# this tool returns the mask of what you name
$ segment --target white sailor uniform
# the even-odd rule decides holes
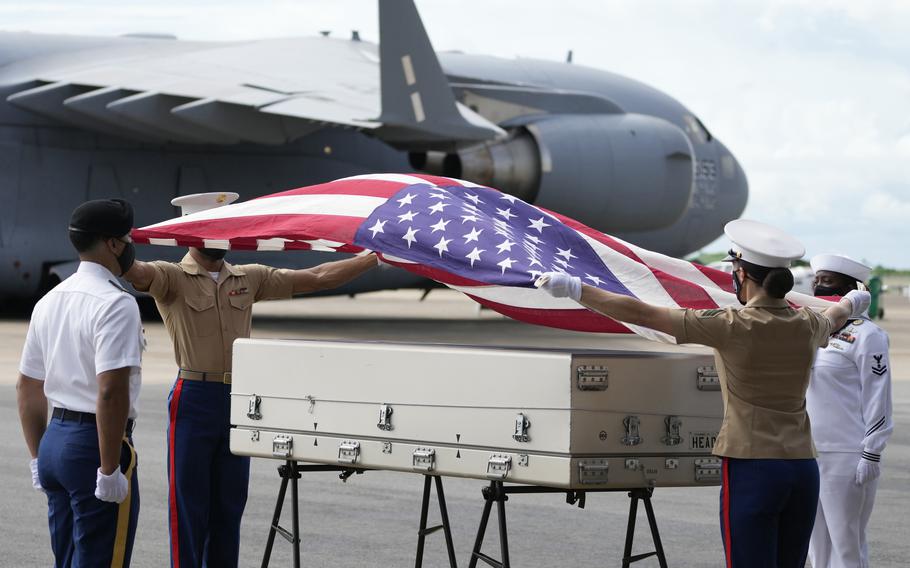
[[[820,483],[820,498],[810,549],[811,564],[815,568],[868,567],[868,558],[865,530],[872,511],[878,480],[863,481],[857,477],[857,467],[861,458],[877,464],[893,429],[888,334],[865,317],[853,320],[830,338],[828,346],[818,351],[807,395],[807,409],[810,417],[814,442],[819,453]]]

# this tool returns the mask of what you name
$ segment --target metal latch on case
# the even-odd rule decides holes
[[[639,445],[642,441],[639,430],[640,420],[638,416],[630,415],[623,418],[623,424],[625,431],[624,435],[621,440],[622,444],[629,446]]]
[[[339,444],[338,457],[338,462],[352,464],[356,463],[360,452],[360,443],[356,441],[349,441],[345,440]]]
[[[697,368],[697,386],[698,390],[707,391],[715,391],[720,390],[720,381],[718,373],[714,366],[702,366]]]
[[[577,389],[583,391],[605,391],[608,387],[608,382],[609,372],[607,367],[602,365],[581,365],[577,367],[576,373]]]
[[[428,472],[433,471],[435,467],[435,449],[429,448],[422,448],[418,447],[414,452],[412,458],[412,465],[413,469]]]
[[[274,457],[289,458],[291,457],[293,449],[293,437],[286,435],[277,435],[273,438],[272,453]]]
[[[670,415],[666,417],[664,421],[665,423],[666,433],[662,441],[667,446],[676,446],[680,444],[682,439],[680,434],[680,430],[682,423],[681,419],[677,416]]]
[[[493,479],[505,479],[510,469],[512,459],[510,455],[492,454],[488,461],[486,473],[486,477]]]
[[[579,459],[577,466],[579,483],[584,484],[600,484],[608,482],[609,464],[608,460],[604,458],[594,458],[590,459]]]
[[[247,417],[252,420],[261,420],[262,416],[261,411],[261,398],[256,395],[252,395],[249,399],[248,404],[248,408]]]
[[[522,413],[518,413],[515,419],[513,439],[518,442],[529,442],[530,438],[528,431],[531,425],[530,420]]]
[[[379,412],[379,419],[377,426],[380,430],[391,431],[393,428],[391,421],[391,417],[393,412],[392,406],[387,404],[381,404]]]
[[[695,461],[695,477],[696,481],[711,482],[721,480],[722,462],[720,458],[697,458]]]

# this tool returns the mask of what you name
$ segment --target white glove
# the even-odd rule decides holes
[[[876,462],[871,461],[861,458],[857,466],[855,477],[855,481],[856,485],[861,486],[876,479],[880,476],[880,464]]]
[[[851,290],[843,297],[850,301],[853,309],[851,316],[851,318],[860,318],[868,309],[871,302],[871,296],[869,292],[856,290]]]
[[[128,481],[118,467],[111,475],[104,475],[99,467],[97,471],[95,496],[100,500],[108,502],[119,503],[123,502],[127,497],[129,489],[129,485]]]
[[[30,459],[30,466],[32,481],[33,488],[38,491],[45,491],[41,485],[38,472],[38,462],[37,458]]]
[[[582,292],[582,282],[580,278],[557,272],[547,272],[540,276],[535,282],[535,286],[549,293],[556,298],[568,297],[576,301],[580,301]]]

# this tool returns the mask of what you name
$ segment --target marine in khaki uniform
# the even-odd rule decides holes
[[[377,265],[376,256],[371,254],[299,270],[277,269],[262,265],[233,265],[223,260],[226,251],[191,247],[181,262],[137,262],[125,276],[138,290],[148,292],[155,300],[174,345],[175,357],[180,370],[169,397],[168,460],[169,498],[169,524],[171,563],[174,568],[237,567],[241,518],[246,502],[249,474],[249,458],[231,455],[229,448],[232,346],[235,339],[250,337],[252,305],[261,300],[278,299],[334,288],[344,284]],[[212,193],[181,197],[171,201],[187,214],[227,204],[238,198],[237,194]]]
[[[727,567],[794,568],[804,567],[818,499],[819,477],[807,412],[805,395],[816,350],[827,343],[829,335],[845,323],[851,315],[860,314],[869,306],[869,293],[855,291],[822,313],[792,308],[783,297],[794,286],[788,263],[804,255],[801,243],[769,225],[745,220],[729,222],[724,231],[734,244],[729,260],[733,262],[734,291],[743,308],[706,310],[674,309],[658,306],[582,284],[581,278],[561,273],[544,273],[537,285],[557,297],[569,297],[595,311],[620,321],[671,334],[680,343],[700,343],[714,348],[726,412],[713,453],[723,458],[723,483],[721,493],[721,524]]]

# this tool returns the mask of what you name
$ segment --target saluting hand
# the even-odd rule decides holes
[[[129,491],[129,483],[118,466],[111,475],[104,475],[99,467],[97,471],[95,496],[100,500],[108,502],[121,503],[126,499]]]
[[[853,309],[851,316],[851,318],[859,318],[867,311],[871,303],[871,295],[868,291],[851,290],[843,297],[848,300],[849,300]]]
[[[580,278],[557,272],[547,272],[540,276],[535,282],[535,286],[549,293],[553,296],[557,298],[567,297],[578,302],[581,298],[582,292],[582,283]]]

